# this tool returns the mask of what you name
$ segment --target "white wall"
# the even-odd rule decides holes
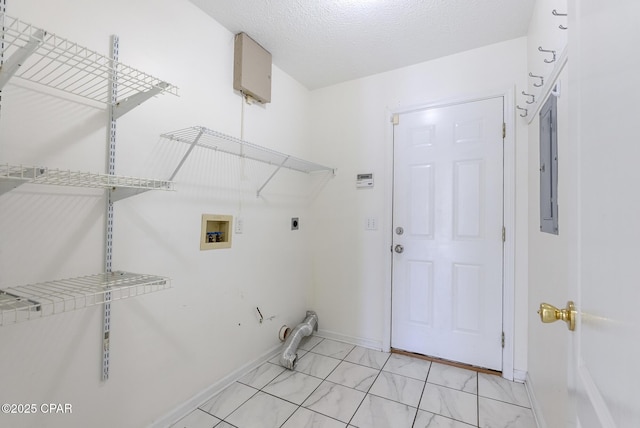
[[[527,50],[531,60],[532,42],[522,38],[310,92],[274,66],[272,103],[266,106],[244,106],[244,137],[249,141],[338,168],[336,178],[311,177],[283,170],[257,200],[254,193],[271,169],[198,149],[177,177],[176,193],[148,193],[116,203],[114,269],[171,276],[174,289],[113,304],[111,380],[100,382],[101,307],[0,328],[0,398],[2,402],[73,403],[73,415],[17,417],[0,414],[0,425],[17,426],[113,426],[146,426],[219,380],[276,347],[279,326],[299,322],[309,307],[319,312],[321,329],[326,333],[379,348],[388,340],[385,318],[389,288],[391,205],[391,132],[388,111],[418,104],[511,89],[519,94],[528,84]],[[8,0],[7,13],[107,54],[110,33],[120,36],[120,60],[180,86],[180,98],[165,95],[149,101],[118,121],[117,174],[164,177],[170,174],[185,149],[157,137],[163,132],[199,124],[240,137],[242,100],[231,88],[233,35],[185,0],[90,1],[70,0],[48,2]],[[101,191],[47,188],[29,184],[0,197],[0,287],[101,272],[104,247],[104,197]],[[3,89],[0,122],[0,161],[102,172],[105,164],[106,118],[105,109],[67,101],[12,81]],[[527,224],[537,216],[533,203],[535,162],[526,159],[536,151],[524,121],[518,118],[516,130],[516,231],[515,369],[525,371],[528,364],[527,335],[534,295],[527,295],[528,263],[539,264],[543,245],[527,243],[534,234]],[[233,249],[200,252],[197,245],[202,213],[230,214],[244,218],[245,233],[233,237]],[[374,172],[376,188],[357,191],[354,183],[356,173]],[[254,314],[255,305],[275,320],[259,325]],[[290,217],[301,217],[301,231],[289,232]],[[364,231],[367,216],[378,219],[377,231]]]
[[[255,198],[255,191],[271,171],[269,167],[196,149],[176,179],[176,193],[151,192],[118,202],[115,209],[113,269],[170,276],[174,282],[172,290],[112,303],[111,378],[101,383],[101,306],[0,328],[0,401],[11,403],[72,403],[72,415],[0,415],[0,426],[60,426],[146,426],[215,383],[279,345],[278,330],[282,324],[294,325],[302,320],[308,307],[311,274],[309,197],[311,181],[305,175],[283,170],[265,189],[261,198]],[[108,53],[110,33],[120,36],[120,61],[180,86],[180,97],[165,95],[148,101],[119,120],[116,171],[120,175],[167,178],[186,148],[159,138],[160,133],[199,124],[240,137],[242,100],[232,89],[233,35],[185,0],[42,1],[8,0],[7,13],[103,53]],[[0,197],[0,287],[93,274],[103,270],[105,196],[99,191],[26,185]],[[12,81],[3,89],[0,125],[0,162],[104,172],[107,133],[105,108],[67,101]],[[244,137],[249,141],[304,158],[309,155],[309,92],[275,66],[273,72],[273,102],[266,106],[244,106]],[[199,252],[200,217],[204,213],[242,215],[245,233],[233,237],[233,249]],[[272,320],[259,325],[254,309],[257,305]],[[290,217],[301,217],[301,230],[290,232]]]
[[[558,98],[558,153],[559,165],[558,188],[559,234],[555,235],[540,232],[539,173],[539,115],[535,116],[529,127],[529,304],[526,310],[529,322],[528,367],[528,381],[538,407],[537,417],[541,427],[567,426],[567,364],[568,355],[566,326],[562,323],[551,325],[542,324],[536,311],[542,301],[562,307],[571,298],[567,296],[569,243],[567,231],[571,221],[568,217],[567,202],[571,195],[568,183],[572,173],[567,169],[570,157],[576,155],[569,151],[568,107],[569,103],[568,65],[558,77],[561,92]],[[538,52],[538,46],[557,51],[558,58],[567,42],[567,31],[557,28],[561,24],[567,27],[567,19],[553,16],[552,9],[560,13],[567,13],[566,2],[546,0],[536,3],[528,34],[528,72],[545,77],[545,87],[552,84],[550,76],[557,63],[547,64],[543,59],[550,59],[552,55]],[[530,79],[527,92],[537,95],[535,99],[544,103],[542,88],[532,87],[533,83],[539,83],[539,79]],[[521,107],[525,105],[524,96],[518,100]]]
[[[390,288],[389,270],[390,264],[392,144],[389,111],[419,104],[512,89],[518,93],[526,87],[526,38],[521,38],[318,90],[312,92],[312,124],[313,156],[317,161],[332,164],[338,168],[337,176],[326,185],[313,206],[314,226],[314,294],[313,305],[320,315],[322,329],[325,333],[382,348],[388,339],[389,326],[385,324]],[[526,371],[527,297],[527,143],[526,127],[519,121],[516,130],[516,238],[515,369]],[[357,190],[355,186],[356,173],[374,172],[376,186],[372,189]],[[365,231],[365,220],[368,216],[378,218],[378,231]]]

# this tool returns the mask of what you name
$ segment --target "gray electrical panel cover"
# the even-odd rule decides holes
[[[540,231],[558,235],[558,208],[557,199],[558,177],[557,134],[557,98],[552,94],[545,103],[540,112]]]
[[[235,35],[234,52],[234,73],[233,88],[243,93],[248,95],[262,103],[267,103],[271,102],[271,85],[272,63],[272,55],[245,33],[240,33]]]

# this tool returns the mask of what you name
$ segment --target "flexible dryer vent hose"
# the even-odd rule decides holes
[[[280,358],[280,364],[285,367],[291,370],[295,368],[297,361],[297,349],[300,343],[303,338],[312,334],[313,332],[318,330],[318,317],[316,313],[312,311],[307,311],[305,320],[295,327],[287,336],[282,354]]]

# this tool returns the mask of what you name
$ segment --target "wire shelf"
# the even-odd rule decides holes
[[[141,71],[123,64],[87,48],[9,16],[0,12],[0,24],[4,21],[4,25],[0,30],[0,38],[4,41],[0,46],[0,57],[5,58],[4,69],[0,69],[0,88],[13,76],[78,96],[105,104],[110,104],[109,80],[116,76],[118,87],[118,99],[115,103],[141,93],[170,93],[178,96],[178,88]]]
[[[241,140],[206,128],[197,126],[162,134],[161,137],[180,142],[206,148],[225,153],[234,155],[280,167],[306,173],[325,171],[334,171],[332,168],[304,160],[279,152]]]
[[[29,183],[64,186],[117,189],[115,188],[123,188],[147,190],[174,190],[174,184],[172,181],[94,173],[76,171],[17,165],[0,164],[0,183],[14,184],[13,188],[23,183]]]
[[[7,325],[80,309],[110,301],[125,299],[155,292],[171,288],[171,282],[169,278],[118,271],[109,273],[103,273],[94,275],[0,289],[0,325]],[[110,298],[106,297],[105,293],[110,293]]]

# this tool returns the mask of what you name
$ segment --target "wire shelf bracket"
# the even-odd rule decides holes
[[[14,77],[48,87],[66,93],[103,104],[116,106],[116,119],[148,99],[163,92],[178,95],[178,88],[170,84],[141,71],[128,66],[106,56],[0,12],[0,22],[5,22],[0,31],[0,39],[4,40],[0,47],[0,57],[4,57],[4,62],[0,68],[0,90]],[[120,100],[111,100],[110,83],[113,76],[117,76]]]
[[[4,288],[0,290],[0,326],[8,325],[84,308],[105,303],[107,293],[112,293],[108,301],[122,300],[171,288],[171,280],[165,277],[118,271],[80,277]]]
[[[0,69],[0,89],[2,89],[18,70],[30,55],[31,56],[41,44],[45,33],[43,30],[38,30],[29,40],[26,44],[20,47],[5,61]]]
[[[256,197],[259,197],[261,192],[271,180],[285,164],[289,158],[289,156],[288,156],[284,158],[281,164],[277,166],[277,167],[262,185],[257,191],[256,193]]]
[[[329,172],[335,176],[335,169],[301,159],[242,140],[221,133],[201,126],[197,126],[161,134],[161,138],[189,144],[189,147],[179,162],[169,180],[173,180],[180,170],[196,146],[264,163],[275,166],[275,170],[259,188],[256,193],[258,198],[266,186],[279,171],[284,168],[308,174],[316,172]]]
[[[170,86],[167,82],[159,82],[157,85],[146,91],[137,93],[116,104],[114,111],[114,119],[118,119],[126,113],[132,110],[139,105],[151,98],[161,93]]]

